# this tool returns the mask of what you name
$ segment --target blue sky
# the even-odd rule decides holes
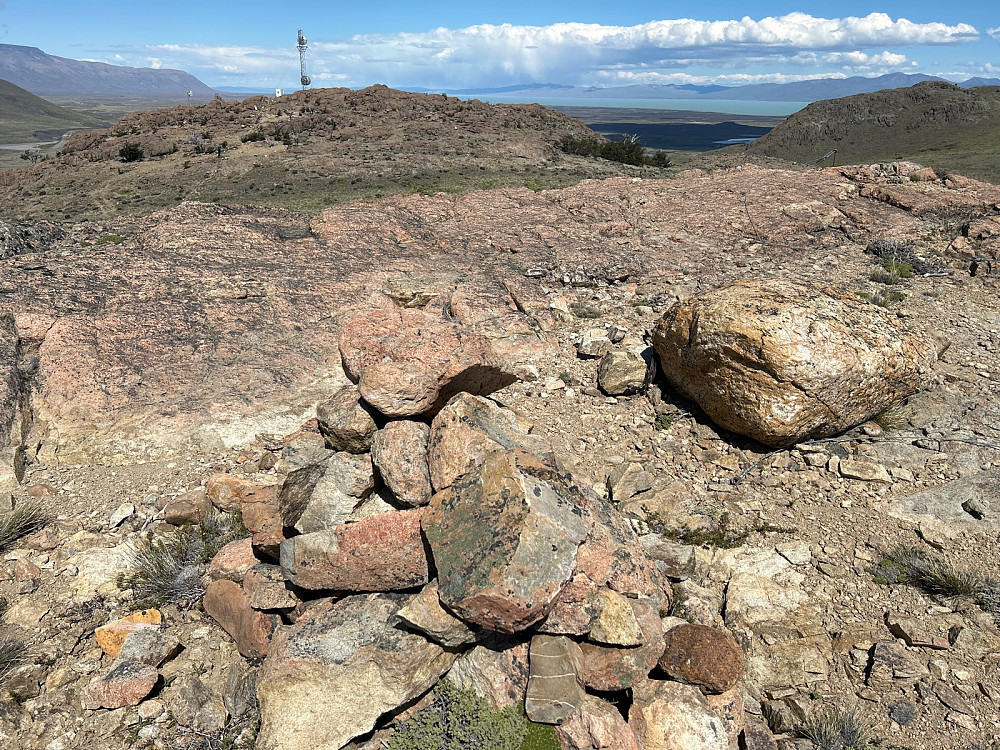
[[[515,0],[486,3],[383,0],[377,3],[318,2],[149,0],[0,0],[0,43],[35,46],[53,55],[141,67],[180,68],[212,86],[295,87],[298,76],[296,29],[302,26],[309,40],[309,66],[314,86],[365,86],[374,83],[445,90],[539,82],[607,86],[635,83],[719,83],[728,85],[901,72],[924,73],[961,81],[972,76],[1000,77],[1000,13],[990,11],[988,2],[799,2],[610,2]]]

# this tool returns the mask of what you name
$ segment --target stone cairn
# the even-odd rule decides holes
[[[496,709],[522,703],[529,720],[554,726],[566,748],[730,748],[746,729],[738,681],[743,671],[743,652],[728,632],[668,616],[674,602],[670,579],[684,578],[675,554],[658,539],[640,541],[628,520],[557,466],[549,443],[520,425],[515,414],[484,397],[515,380],[483,337],[422,311],[391,309],[362,313],[345,326],[340,343],[343,366],[351,381],[317,409],[322,443],[286,452],[287,476],[277,487],[208,487],[210,496],[230,495],[230,507],[240,507],[251,538],[220,554],[212,567],[235,572],[210,583],[203,608],[232,636],[244,657],[264,659],[256,682],[262,718],[258,749],[339,748],[372,730],[384,715],[412,704],[443,679],[476,692]],[[627,721],[617,707],[599,696],[630,695]]]

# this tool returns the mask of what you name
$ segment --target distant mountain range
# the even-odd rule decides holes
[[[894,73],[876,77],[825,78],[779,84],[757,84],[732,87],[713,85],[636,84],[625,86],[601,88],[536,83],[496,88],[450,90],[446,93],[458,96],[493,95],[527,98],[651,99],[728,100],[753,101],[809,102],[883,90],[908,87],[924,81],[945,81],[938,77],[921,74]],[[971,78],[957,85],[963,88],[982,86],[1000,86],[1000,79]]]
[[[49,55],[37,48],[17,45],[0,44],[0,78],[41,97],[70,97],[79,98],[126,97],[153,100],[186,100],[188,91],[192,91],[192,99],[202,102],[212,98],[216,92],[192,75],[179,70],[125,67],[96,62],[87,62]]]

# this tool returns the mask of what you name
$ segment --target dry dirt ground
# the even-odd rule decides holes
[[[856,703],[888,746],[931,750],[987,748],[1000,743],[1000,635],[991,617],[967,598],[932,597],[909,585],[880,583],[872,569],[895,544],[912,545],[984,576],[1000,577],[1000,499],[996,478],[1000,469],[1000,302],[996,275],[970,273],[971,257],[955,242],[973,221],[998,215],[1000,194],[993,186],[953,187],[893,181],[891,169],[860,175],[764,171],[686,175],[672,182],[615,181],[520,197],[524,215],[541,214],[556,203],[604,234],[599,241],[573,235],[566,225],[539,241],[555,254],[539,260],[536,245],[493,245],[523,285],[515,296],[521,312],[533,318],[545,345],[511,348],[523,379],[494,396],[552,441],[563,466],[607,496],[606,477],[616,466],[637,461],[653,476],[653,487],[629,506],[639,528],[660,516],[669,527],[695,526],[749,535],[733,550],[699,544],[692,582],[704,587],[723,619],[734,572],[767,571],[768,560],[782,558],[788,585],[806,595],[798,605],[785,607],[772,633],[745,643],[761,674],[772,668],[769,687],[746,683],[747,711],[774,709],[795,723],[798,707]],[[645,394],[614,399],[596,388],[597,361],[577,356],[575,344],[586,328],[619,327],[627,333],[620,346],[638,345],[672,301],[735,278],[782,276],[840,286],[870,297],[887,289],[869,278],[879,263],[863,249],[871,239],[890,236],[908,240],[917,253],[934,260],[935,274],[910,277],[891,288],[903,299],[888,302],[902,321],[947,343],[925,390],[908,400],[900,423],[878,438],[860,433],[775,453],[732,434],[722,433],[659,377]],[[76,691],[110,664],[93,640],[93,628],[128,611],[114,580],[129,541],[156,524],[157,502],[202,485],[214,471],[248,474],[265,483],[280,481],[274,469],[259,469],[267,444],[253,438],[236,445],[210,445],[139,459],[70,461],[42,448],[12,495],[15,505],[36,497],[54,518],[47,531],[12,548],[0,564],[0,594],[9,602],[5,627],[30,644],[33,668],[20,699],[0,701],[0,737],[16,737],[14,748],[133,748],[136,710],[81,711]],[[187,647],[163,675],[196,672],[219,684],[239,658],[227,636],[201,613],[168,607],[164,615]],[[867,680],[860,659],[876,642],[894,642],[886,616],[916,618],[948,643],[938,648],[901,645],[919,674],[880,682]],[[355,209],[382,222],[389,233],[402,213],[452,241],[455,197],[413,197]],[[992,484],[979,495],[992,501],[979,518],[914,505],[906,498],[960,480],[986,476]],[[655,261],[612,272],[608,254],[636,258],[633,248],[653,239],[659,243]],[[886,481],[848,478],[837,462],[854,457],[884,468]],[[345,231],[352,207],[309,220],[314,237],[339,237],[324,222]],[[702,212],[642,214],[644,201],[667,211],[667,194],[702,205]],[[353,307],[370,306],[387,299],[366,288],[352,298]],[[20,266],[72,264],[40,254],[19,257]],[[914,717],[903,726],[889,715],[901,702],[912,705]],[[77,225],[70,234],[92,237],[121,227]],[[428,241],[415,224],[399,248]],[[814,645],[806,657],[781,648],[806,641]],[[880,186],[894,195],[860,195],[858,185]],[[39,566],[37,578],[17,571],[22,559]],[[473,198],[489,209],[492,193]],[[535,237],[525,223],[514,234]],[[319,331],[316,315],[302,325]],[[440,292],[440,277],[425,283]],[[988,241],[973,251],[985,257]],[[174,700],[167,685],[161,700]]]

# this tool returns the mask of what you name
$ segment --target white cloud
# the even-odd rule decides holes
[[[917,23],[876,12],[864,17],[825,19],[798,12],[779,17],[715,21],[684,19],[660,20],[629,27],[576,23],[560,23],[547,26],[479,25],[459,29],[439,28],[417,33],[358,35],[345,40],[312,43],[309,52],[310,73],[316,81],[362,86],[377,81],[399,86],[457,87],[531,82],[593,83],[612,71],[663,74],[695,68],[721,71],[715,78],[730,80],[751,66],[816,66],[814,76],[834,70],[863,72],[913,66],[904,55],[886,48],[934,45],[954,45],[979,39],[979,32],[969,24]],[[139,60],[155,56],[166,67],[179,67],[216,83],[240,78],[263,85],[287,83],[298,78],[296,51],[292,47],[280,50],[252,47],[189,45],[160,45],[133,50]]]
[[[987,30],[987,34],[996,39],[1000,40],[1000,27],[995,27]]]

